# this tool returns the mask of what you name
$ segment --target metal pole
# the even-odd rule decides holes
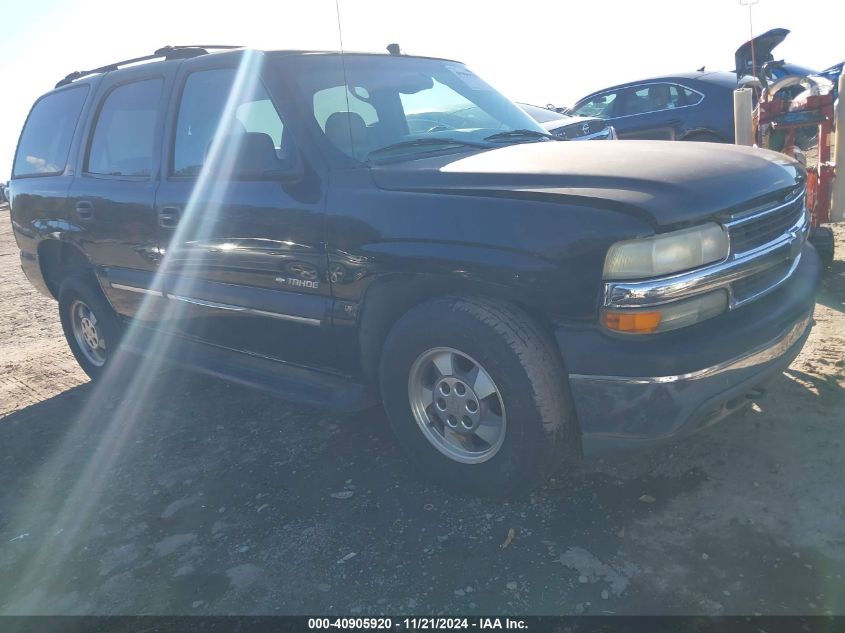
[[[752,7],[760,1],[758,0],[740,0],[740,5],[744,6],[748,6],[749,12],[749,29],[751,45],[752,67],[752,76],[756,77],[756,48],[753,42],[754,35],[753,34],[753,30]]]
[[[833,182],[831,209],[831,221],[836,222],[845,221],[845,110],[840,103],[836,110],[835,117],[836,132],[835,137],[835,151],[834,156],[835,174]],[[840,98],[845,92],[845,75],[840,75],[838,87]]]
[[[734,113],[735,135],[735,143],[739,145],[753,146],[752,101],[752,90],[749,88],[739,88],[734,91]]]

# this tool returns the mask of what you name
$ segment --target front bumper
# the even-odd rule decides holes
[[[558,328],[556,337],[570,376],[570,385],[581,430],[584,455],[594,456],[657,444],[700,430],[736,411],[749,402],[746,396],[787,367],[800,351],[810,332],[815,295],[821,276],[821,265],[813,247],[805,244],[798,265],[788,280],[771,293],[738,309],[697,325],[667,333],[641,337],[620,337],[595,329]]]

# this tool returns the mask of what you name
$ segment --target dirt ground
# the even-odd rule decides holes
[[[399,454],[380,413],[341,417],[287,404],[259,392],[174,370],[144,368],[95,389],[77,367],[63,339],[54,301],[36,294],[22,275],[5,208],[1,209],[0,226],[0,614],[406,614],[630,614],[845,614],[845,271],[845,226],[836,226],[839,257],[826,279],[816,312],[817,324],[803,353],[746,415],[729,419],[680,444],[615,462],[593,462],[558,478],[523,502],[507,503],[450,495],[421,481]]]

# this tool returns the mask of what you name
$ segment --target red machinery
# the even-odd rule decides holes
[[[831,222],[831,198],[835,166],[831,162],[831,148],[833,136],[834,110],[833,84],[824,78],[788,76],[770,85],[762,91],[759,101],[757,139],[760,146],[779,151],[802,160],[807,168],[807,207],[810,213],[812,230],[810,238],[826,265],[832,262],[834,254],[834,238],[830,227],[819,226]]]

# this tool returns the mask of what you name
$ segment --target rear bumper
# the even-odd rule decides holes
[[[812,313],[822,268],[813,248],[807,244],[803,250],[800,264],[789,280],[771,294],[732,312],[692,327],[649,337],[619,337],[596,330],[559,328],[556,335],[569,375],[571,390],[582,434],[582,445],[585,456],[605,455],[627,449],[645,448],[697,431],[724,418],[749,403],[747,395],[785,369],[800,352],[813,324]]]

